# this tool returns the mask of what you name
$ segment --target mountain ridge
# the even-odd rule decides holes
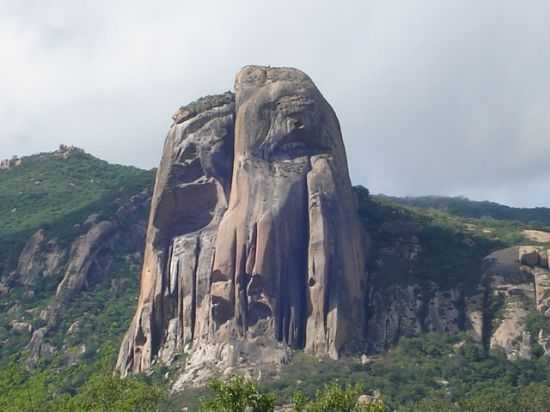
[[[516,220],[528,224],[550,225],[550,207],[514,207],[487,200],[484,201],[474,200],[461,196],[443,196],[439,195],[417,196],[407,196],[403,197],[395,196],[389,196],[381,194],[378,196],[392,200],[400,204],[408,205],[423,208],[432,208],[440,210],[463,217],[476,218],[490,218],[504,220]]]

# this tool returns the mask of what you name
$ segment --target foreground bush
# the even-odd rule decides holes
[[[214,393],[212,398],[203,400],[200,408],[201,412],[271,412],[275,410],[276,399],[273,394],[262,393],[254,383],[241,377],[235,377],[225,383],[219,380],[213,381],[210,386]],[[308,399],[303,393],[298,392],[294,395],[293,404],[290,410],[297,412],[383,412],[386,410],[381,400],[374,400],[369,404],[363,404],[358,400],[362,392],[359,386],[343,387],[337,384],[331,384],[318,391],[314,399]]]
[[[31,375],[20,365],[12,364],[8,367],[0,371],[0,411],[7,412],[155,412],[160,410],[159,405],[164,396],[164,391],[160,387],[131,378],[123,379],[112,375],[111,371],[99,372],[88,377],[85,382],[75,393],[61,392],[59,377],[46,371]]]
[[[318,390],[315,399],[309,401],[300,391],[294,395],[294,402],[293,407],[295,412],[384,412],[386,409],[382,401],[378,399],[369,400],[369,403],[362,403],[360,397],[363,392],[360,385],[343,387],[335,383],[324,386],[324,390]]]
[[[211,399],[203,400],[200,409],[201,412],[242,412],[246,411],[261,412],[268,412],[274,410],[275,402],[275,397],[271,394],[262,394],[253,383],[241,377],[235,377],[227,382],[216,380],[212,381],[209,386],[214,391],[214,395]]]

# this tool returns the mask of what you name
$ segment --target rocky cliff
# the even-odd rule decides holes
[[[351,186],[340,128],[335,113],[307,75],[295,69],[249,66],[240,71],[235,80],[235,93],[207,97],[179,110],[169,131],[157,177],[148,228],[138,308],[121,348],[117,368],[123,374],[148,370],[157,358],[167,363],[183,350],[190,354],[189,369],[198,372],[207,365],[224,368],[244,364],[284,362],[288,348],[302,348],[311,353],[337,357],[343,352],[363,350],[365,341],[365,305],[366,293],[365,248],[354,195]],[[189,380],[198,378],[187,370]]]
[[[471,220],[458,220],[462,227],[449,228],[448,215],[442,215],[445,224],[433,227],[434,218],[422,222],[422,216],[409,214],[391,205],[379,206],[372,205],[361,213],[369,219],[367,226],[372,237],[369,264],[367,347],[369,353],[383,353],[399,342],[402,337],[410,337],[432,332],[453,335],[464,332],[474,341],[478,342],[487,350],[502,351],[509,360],[530,359],[537,350],[548,353],[548,309],[550,290],[547,247],[542,236],[548,232],[536,232],[543,241],[538,245],[525,245],[531,238],[519,239],[521,246],[502,247],[502,240],[494,237],[494,230],[485,226],[476,234]],[[377,213],[387,208],[385,215],[377,218]],[[509,228],[504,234],[510,235]]]

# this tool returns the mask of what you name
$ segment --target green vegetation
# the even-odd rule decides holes
[[[386,250],[416,243],[420,251],[412,267],[402,260],[392,258],[385,262],[384,276],[374,279],[378,287],[396,284],[423,284],[427,282],[433,282],[443,289],[460,286],[467,292],[475,290],[481,279],[482,260],[493,251],[516,244],[521,240],[521,225],[505,221],[482,222],[450,215],[435,209],[424,209],[401,205],[383,196],[370,196],[368,190],[362,187],[355,187],[359,202],[359,210],[361,218],[371,241],[371,266],[383,257],[382,253]],[[369,272],[375,272],[377,268],[371,267]]]
[[[121,380],[111,374],[116,350],[104,346],[101,359],[88,364],[79,364],[60,372],[53,369],[38,373],[30,374],[15,363],[0,371],[0,410],[10,411],[179,411],[184,404],[191,411],[272,411],[275,405],[291,407],[293,411],[316,412],[333,411],[378,412],[396,410],[401,412],[458,411],[472,412],[491,411],[507,412],[518,411],[532,412],[550,410],[550,361],[543,357],[528,361],[509,361],[498,354],[488,354],[477,344],[464,336],[448,336],[440,334],[428,334],[420,337],[403,339],[396,347],[380,359],[368,365],[362,365],[357,359],[321,360],[298,353],[293,362],[284,369],[280,378],[273,381],[254,384],[242,378],[233,378],[227,382],[213,381],[209,390],[200,392],[200,402],[192,398],[198,393],[184,392],[177,402],[166,399],[166,385],[160,385],[155,379],[143,377]],[[368,393],[372,394],[379,391],[382,396],[367,406],[357,407],[358,396]]]
[[[165,391],[162,387],[147,381],[134,378],[122,380],[112,374],[115,352],[113,346],[104,346],[102,357],[93,363],[76,365],[63,370],[49,369],[43,371],[31,373],[23,368],[19,363],[13,362],[8,366],[0,370],[0,410],[4,412],[107,412],[148,412],[159,411],[160,401],[166,396]]]
[[[47,153],[23,158],[22,165],[0,173],[0,277],[6,275],[15,267],[16,261],[25,243],[33,232],[40,228],[53,231],[59,241],[66,242],[75,237],[74,225],[82,223],[92,213],[109,216],[113,215],[122,202],[152,184],[152,173],[132,167],[109,164],[83,152],[75,152],[65,159],[55,154]]]
[[[210,383],[210,387],[214,394],[211,398],[202,401],[200,407],[200,412],[210,412],[227,411],[244,412],[249,408],[256,412],[266,412],[273,411],[275,404],[275,397],[271,394],[261,393],[256,386],[250,381],[248,381],[241,377],[236,377],[226,382],[215,380]]]
[[[180,112],[188,111],[194,114],[200,113],[210,109],[211,108],[220,106],[231,103],[235,101],[235,96],[230,90],[222,94],[205,96],[198,99],[190,103],[185,106],[180,107]]]
[[[210,387],[213,393],[210,398],[204,399],[201,403],[200,412],[242,412],[249,411],[260,412],[273,412],[276,405],[276,396],[272,393],[263,392],[252,382],[240,377],[234,377],[226,382],[215,380],[211,382]],[[370,404],[366,405],[359,402],[359,398],[362,393],[360,386],[342,386],[336,383],[332,383],[317,391],[315,396],[311,399],[299,391],[294,394],[291,404],[287,406],[294,412],[382,412],[386,410],[382,401],[374,399]]]
[[[408,411],[435,411],[437,407],[444,411],[483,411],[482,406],[490,405],[497,397],[500,409],[484,409],[503,411],[550,411],[550,398],[545,399],[542,393],[550,393],[550,360],[542,357],[528,361],[509,361],[498,353],[487,354],[482,346],[461,335],[427,334],[419,337],[402,339],[395,347],[380,359],[368,365],[363,365],[356,359],[342,359],[338,361],[320,360],[301,354],[283,371],[279,380],[262,385],[263,390],[277,394],[279,402],[286,403],[291,399],[296,387],[303,393],[310,397],[314,396],[318,389],[331,382],[337,382],[341,387],[359,386],[367,392],[379,391],[389,410]],[[521,399],[529,399],[530,394],[538,399],[538,404],[545,401],[543,409],[514,409]]]
[[[398,198],[400,197],[378,196],[399,204],[424,209],[432,209],[441,211],[451,215],[466,218],[488,220],[501,220],[514,221],[522,224],[534,226],[550,226],[550,208],[543,207],[531,208],[515,208],[487,201],[473,201],[463,197],[452,197],[432,196],[412,197]]]
[[[418,402],[414,407],[402,409],[403,412],[439,412],[443,411],[448,412],[545,412],[550,410],[550,386],[546,384],[532,384],[521,388],[516,391],[510,392],[505,388],[487,389],[480,393],[477,393],[470,398],[462,401],[456,402],[441,398],[437,399],[428,399]]]
[[[10,290],[0,298],[0,411],[155,411],[164,392],[158,385],[144,380],[132,379],[122,381],[112,375],[116,353],[135,307],[140,263],[130,240],[120,239],[110,264],[109,277],[90,279],[86,288],[65,307],[58,324],[49,328],[44,341],[57,351],[44,359],[32,369],[28,369],[27,361],[30,332],[13,330],[12,322],[16,320],[32,324],[34,331],[46,324],[38,315],[50,302],[63,273],[58,273],[45,281],[37,283],[30,291],[8,275],[15,269],[18,257],[24,245],[32,234],[40,228],[45,229],[49,239],[54,239],[66,251],[74,239],[82,234],[80,226],[91,214],[118,221],[121,230],[147,217],[147,210],[141,210],[122,221],[115,216],[118,209],[129,201],[130,197],[152,187],[153,173],[130,167],[109,164],[81,151],[74,151],[65,159],[58,153],[46,153],[24,158],[22,165],[0,173],[0,281],[9,286]],[[70,335],[67,330],[77,321],[78,325]]]
[[[296,412],[330,412],[334,411],[349,412],[383,412],[387,410],[382,400],[373,398],[369,400],[368,404],[362,403],[359,396],[363,393],[362,389],[359,385],[349,386],[342,386],[336,383],[331,383],[316,392],[316,396],[310,400],[301,392],[296,392],[293,398],[293,407]]]
[[[39,313],[50,301],[64,273],[57,273],[37,284],[29,291],[9,279],[9,275],[16,267],[18,257],[30,236],[40,228],[45,229],[48,237],[67,250],[71,241],[81,234],[79,227],[91,213],[113,219],[118,208],[132,196],[152,186],[153,174],[136,168],[109,164],[81,151],[75,151],[65,159],[58,153],[46,153],[24,158],[22,165],[0,173],[0,281],[9,283],[10,293],[0,298],[0,366],[4,365],[29,342],[30,332],[13,332],[10,323],[15,320],[31,323],[34,331],[45,324],[39,317]],[[111,278],[93,280],[75,303],[68,305],[57,328],[49,331],[45,340],[59,348],[64,344],[68,345],[68,351],[78,351],[78,344],[86,343],[86,355],[90,361],[96,358],[96,350],[101,343],[120,339],[121,334],[127,326],[137,295],[137,262],[129,257],[132,252],[124,242],[118,243],[111,269]],[[67,338],[66,333],[69,326],[76,320],[80,321],[79,332]],[[131,218],[145,220],[147,210]],[[132,225],[133,221],[119,222],[123,225]]]

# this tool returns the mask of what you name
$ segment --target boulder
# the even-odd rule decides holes
[[[538,335],[537,339],[537,343],[540,345],[543,350],[544,354],[544,356],[550,356],[550,336],[549,336],[545,334],[543,329],[540,329]]]
[[[534,246],[523,246],[519,248],[519,262],[524,265],[531,266],[531,267],[538,266],[540,261],[539,252],[539,248]]]
[[[67,331],[67,335],[70,335],[68,336],[74,335],[79,332],[80,328],[80,321],[77,320],[71,324]]]
[[[522,337],[517,357],[520,359],[527,360],[531,360],[533,355],[532,352],[532,338],[530,333],[526,331],[522,332]]]
[[[19,333],[31,333],[32,331],[32,326],[30,323],[26,322],[18,321],[15,320],[10,322],[10,325],[13,330]]]
[[[373,394],[364,394],[358,397],[357,404],[360,407],[368,408],[370,406],[375,406],[381,403],[381,393],[375,390]]]
[[[538,252],[539,256],[539,266],[546,269],[547,268],[549,267],[548,252],[547,250],[543,250]]]

